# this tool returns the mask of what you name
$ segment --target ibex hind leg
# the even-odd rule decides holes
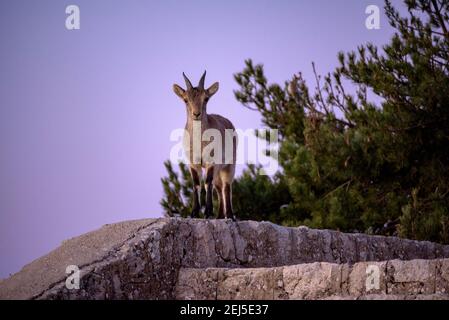
[[[232,219],[234,221],[236,220],[233,212],[232,203],[232,183],[234,176],[235,170],[235,166],[233,165],[229,165],[225,167],[224,167],[220,173],[222,185],[222,195],[224,202],[224,209],[226,218]]]
[[[235,214],[234,216],[232,205],[232,188],[231,184],[227,183],[226,182],[223,188],[223,192],[225,201],[225,212],[226,218],[233,219],[231,220],[236,221]]]
[[[220,219],[224,219],[224,204],[223,193],[221,184],[216,183],[215,185],[214,183],[214,187],[218,197],[219,205],[218,214],[217,218]]]

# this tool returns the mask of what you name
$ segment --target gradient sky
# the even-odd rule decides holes
[[[209,112],[220,113],[233,121],[236,127],[243,129],[260,127],[260,117],[237,103],[232,92],[237,86],[232,75],[242,70],[246,58],[263,63],[270,82],[280,82],[291,78],[294,72],[302,71],[307,80],[312,78],[311,62],[315,60],[319,73],[331,72],[337,64],[336,52],[353,50],[358,45],[369,41],[379,45],[386,43],[393,32],[382,15],[380,31],[365,29],[365,8],[372,3],[382,7],[382,0],[247,1],[121,1],[105,0],[35,1],[1,0],[0,8],[0,278],[16,272],[25,264],[57,247],[64,240],[116,221],[162,216],[159,201],[162,195],[160,178],[166,174],[163,165],[173,144],[168,140],[172,129],[183,127],[185,122],[185,106],[172,92],[172,84],[176,82],[184,86],[181,74],[184,70],[195,84],[207,68],[206,86],[218,80],[221,88],[209,104]],[[68,31],[65,27],[65,7],[71,4],[79,5],[81,13],[81,30]]]

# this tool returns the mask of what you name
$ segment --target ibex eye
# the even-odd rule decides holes
[[[188,100],[186,99],[183,100],[185,101],[183,102],[188,103]]]
[[[205,102],[208,102],[209,98],[207,96],[205,99]]]

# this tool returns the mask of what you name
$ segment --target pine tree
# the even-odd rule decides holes
[[[287,211],[313,227],[332,228],[348,231],[355,230],[380,233],[394,233],[413,238],[449,242],[449,170],[449,87],[448,66],[449,41],[448,30],[448,1],[422,0],[418,1],[406,1],[409,17],[403,19],[387,0],[385,10],[391,24],[398,31],[381,52],[372,44],[360,46],[357,51],[338,55],[340,66],[332,73],[322,78],[315,73],[315,87],[312,95],[301,74],[297,74],[281,88],[279,85],[268,85],[261,65],[254,65],[248,60],[245,69],[235,77],[240,87],[235,97],[246,106],[260,112],[266,125],[280,129],[283,135],[280,153],[280,160],[293,200]],[[368,93],[373,93],[383,100],[379,105],[368,100]]]
[[[184,217],[188,217],[190,212],[188,208],[191,208],[192,200],[191,196],[194,189],[190,174],[185,164],[180,162],[179,169],[181,176],[179,179],[179,174],[174,170],[170,161],[165,161],[164,165],[168,173],[168,177],[161,178],[164,192],[164,197],[160,202],[167,216],[173,216],[178,215]]]

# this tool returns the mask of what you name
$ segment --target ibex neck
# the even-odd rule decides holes
[[[209,128],[208,114],[204,114],[200,120],[194,120],[190,117],[187,118],[186,129],[189,131],[191,131],[193,127],[194,121],[196,122],[200,122],[201,124],[201,131],[203,131]]]

